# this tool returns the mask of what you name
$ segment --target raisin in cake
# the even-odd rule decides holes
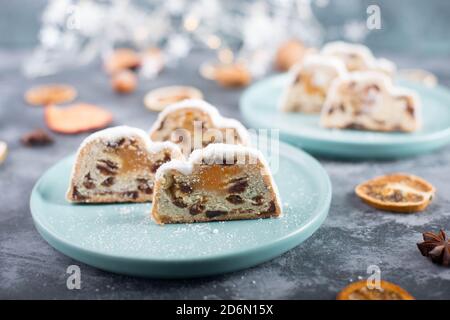
[[[289,84],[281,98],[279,107],[282,111],[291,112],[319,113],[326,98],[327,92],[330,85],[335,78],[343,76],[346,72],[344,64],[340,60],[336,58],[317,55],[310,55],[305,58],[303,62],[293,67],[290,72],[290,79]]]
[[[360,71],[379,71],[391,76],[395,73],[396,67],[394,63],[384,58],[375,58],[369,48],[360,44],[355,44],[338,41],[334,42],[331,42],[325,45],[320,52],[322,55],[336,57],[340,59],[345,63],[346,67],[349,72]]]
[[[152,201],[154,178],[157,169],[164,163],[174,159],[182,159],[181,150],[175,144],[168,142],[151,142],[148,136],[143,130],[124,126],[120,126],[99,131],[86,138],[81,145],[77,154],[67,195],[67,199],[71,202],[100,203],[117,202],[139,202]]]
[[[375,72],[356,72],[350,74],[345,78],[337,79],[331,87],[321,115],[320,121],[322,126],[330,128],[370,130],[375,131],[401,131],[410,132],[420,129],[420,102],[415,93],[407,89],[394,87],[390,78],[383,73]]]
[[[171,141],[179,145],[185,154],[189,154],[192,150],[202,148],[213,142],[220,143],[249,145],[249,138],[248,133],[244,126],[238,121],[234,119],[226,118],[221,116],[217,109],[205,101],[197,99],[189,99],[171,105],[162,111],[150,131],[150,136],[153,141]]]
[[[256,149],[236,145],[216,144],[210,144],[204,149],[195,150],[187,161],[174,160],[161,166],[156,173],[154,200],[152,210],[152,216],[159,223],[184,223],[227,220],[249,219],[275,217],[281,215],[281,207],[277,189],[262,154]]]

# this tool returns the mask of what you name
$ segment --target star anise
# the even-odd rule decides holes
[[[433,262],[446,266],[450,266],[450,241],[444,231],[441,229],[439,233],[427,232],[423,233],[423,237],[424,241],[417,244],[418,248],[423,256],[430,257]]]

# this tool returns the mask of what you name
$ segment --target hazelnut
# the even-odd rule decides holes
[[[105,64],[105,68],[108,74],[113,74],[125,70],[136,70],[141,64],[141,58],[139,54],[135,51],[131,49],[127,48],[118,48],[111,54],[106,58]]]
[[[242,87],[248,85],[251,81],[251,75],[249,71],[245,65],[236,63],[237,64],[221,65],[216,67],[215,74],[215,79],[218,84],[225,87]]]
[[[137,79],[136,75],[132,72],[128,70],[124,70],[112,76],[111,83],[112,86],[114,90],[115,91],[122,94],[126,94],[135,91],[135,90],[137,86]]]
[[[275,68],[281,71],[286,71],[290,69],[293,65],[302,60],[306,51],[304,45],[300,41],[293,39],[285,42],[278,48],[276,53],[275,60]]]

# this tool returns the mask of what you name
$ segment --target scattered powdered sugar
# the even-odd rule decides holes
[[[126,205],[128,206],[123,206],[118,209],[119,215],[129,215],[133,213],[140,208],[134,205]]]
[[[151,259],[179,259],[211,256],[236,252],[270,243],[275,238],[280,238],[295,231],[309,220],[320,202],[321,195],[313,191],[312,181],[308,172],[300,171],[295,171],[297,164],[288,158],[282,158],[279,170],[276,175],[278,184],[285,197],[285,202],[283,206],[283,216],[279,218],[205,223],[157,225],[151,218],[151,204],[147,203],[99,205],[77,205],[73,213],[64,215],[62,220],[60,214],[52,213],[48,215],[48,221],[56,229],[61,229],[63,224],[65,232],[64,236],[70,243],[75,243],[81,247],[103,254],[126,257],[145,257]],[[285,180],[280,177],[291,177]]]

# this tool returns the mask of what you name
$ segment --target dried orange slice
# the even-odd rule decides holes
[[[202,99],[203,95],[200,90],[194,87],[186,86],[166,86],[168,87],[163,87],[152,90],[147,93],[144,98],[144,104],[149,110],[154,111],[161,111],[167,106],[173,103],[181,101],[187,99]]]
[[[47,126],[53,131],[66,134],[74,134],[103,128],[112,122],[112,114],[108,111],[100,107],[90,104],[82,103],[78,103],[66,107],[48,106],[45,110],[45,118]]]
[[[77,95],[77,92],[75,88],[69,85],[53,84],[38,86],[29,89],[25,94],[25,100],[28,104],[38,106],[44,106],[52,104],[56,104],[73,101]]]
[[[130,70],[134,70],[138,68],[141,64],[141,58],[139,54],[135,51],[131,49],[127,48],[118,48],[107,57],[105,61],[105,68],[108,74],[112,74],[126,69]]]
[[[368,287],[366,279],[353,283],[344,288],[337,296],[337,300],[414,300],[414,297],[412,296],[405,290],[399,286],[389,282],[381,280],[380,285],[381,289],[373,288],[373,289]]]
[[[358,185],[355,189],[356,194],[365,202],[371,206],[383,210],[396,212],[409,213],[416,212],[424,210],[431,201],[435,193],[435,188],[429,183],[419,177],[408,174],[397,173],[393,174],[377,177]]]

